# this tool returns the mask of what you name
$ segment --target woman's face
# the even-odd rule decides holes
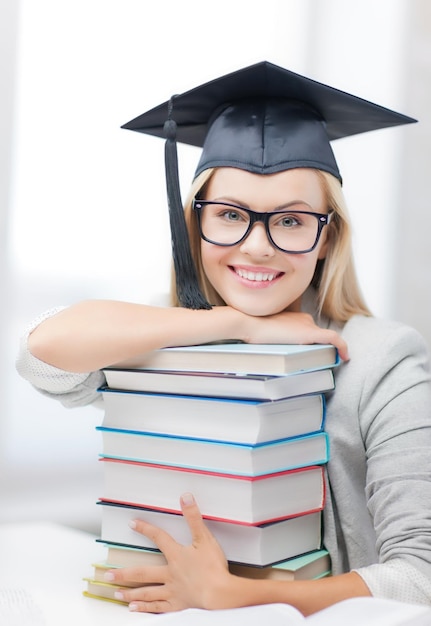
[[[301,296],[310,284],[319,258],[324,258],[326,251],[326,226],[323,230],[318,244],[312,252],[301,254],[290,254],[279,250],[270,243],[263,222],[257,222],[245,240],[231,247],[225,247],[201,241],[202,264],[207,277],[226,304],[251,315],[262,316],[274,314],[285,310],[300,311]],[[234,168],[219,168],[214,173],[207,185],[204,200],[221,201],[251,209],[257,212],[280,211],[293,204],[301,210],[327,214],[325,198],[318,175],[311,169],[294,169],[270,175],[261,175]]]

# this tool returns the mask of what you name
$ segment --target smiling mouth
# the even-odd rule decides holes
[[[242,278],[252,281],[257,282],[270,282],[281,276],[282,272],[254,272],[242,269],[236,268],[232,268],[235,273]]]

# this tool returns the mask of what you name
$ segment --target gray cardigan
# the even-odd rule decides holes
[[[330,439],[331,459],[327,467],[328,499],[324,514],[324,542],[331,554],[334,574],[358,568],[373,594],[398,599],[431,603],[431,388],[429,358],[424,341],[415,330],[400,324],[356,315],[345,326],[342,333],[349,347],[350,361],[341,365],[336,372],[336,389],[328,397],[326,427]]]
[[[331,555],[334,575],[356,569],[375,596],[410,602],[431,604],[431,387],[429,358],[424,341],[416,331],[401,324],[355,315],[342,329],[319,319],[320,326],[329,325],[342,333],[349,347],[350,361],[342,364],[335,370],[336,390],[327,396],[326,430],[330,439],[331,459],[327,467],[327,501],[324,513],[324,543]],[[87,374],[71,374],[44,364],[29,353],[27,346],[27,334],[23,337],[17,363],[19,373],[43,393],[57,398],[67,406],[77,406],[98,401],[97,387],[104,381],[101,371]],[[57,311],[53,310],[33,322],[29,330]]]

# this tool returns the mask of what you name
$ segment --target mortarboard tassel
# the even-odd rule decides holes
[[[164,125],[164,131],[166,139],[165,146],[165,165],[167,192],[171,234],[172,248],[178,298],[181,305],[186,308],[195,309],[208,309],[212,308],[203,295],[199,287],[195,265],[191,253],[189,239],[181,197],[179,181],[176,136],[177,124],[172,118],[173,97],[169,100],[168,111],[168,118]]]

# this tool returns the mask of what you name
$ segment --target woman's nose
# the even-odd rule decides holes
[[[240,244],[240,249],[244,254],[248,254],[251,256],[272,256],[275,254],[275,250],[268,237],[264,223],[258,222],[253,225],[245,240]]]

